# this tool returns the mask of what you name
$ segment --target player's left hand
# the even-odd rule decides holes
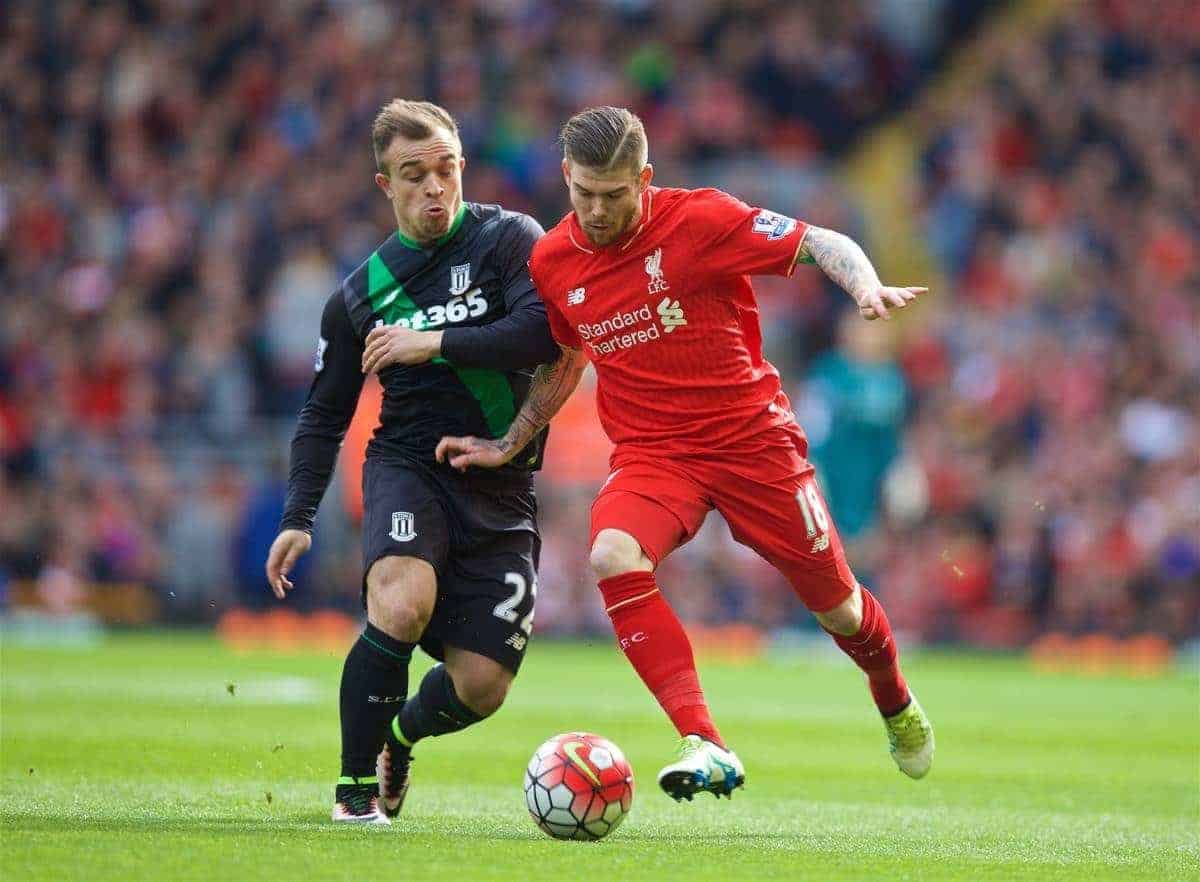
[[[479,438],[472,436],[460,437],[444,436],[437,445],[435,457],[438,462],[448,462],[451,467],[463,473],[471,466],[486,468],[497,468],[508,462],[516,452],[506,448],[497,440]]]
[[[866,291],[855,298],[858,303],[860,315],[867,320],[890,320],[889,308],[902,309],[915,300],[921,294],[929,292],[927,287],[901,287],[881,286]]]
[[[438,332],[418,331],[396,325],[381,325],[372,329],[367,336],[362,361],[363,374],[377,373],[390,365],[413,365],[425,363],[440,355],[442,334]]]

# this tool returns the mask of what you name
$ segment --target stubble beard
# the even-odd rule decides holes
[[[447,232],[452,221],[451,215],[447,212],[441,216],[444,220],[428,219],[422,217],[425,228],[423,231],[425,238],[431,241],[439,238]]]
[[[620,225],[611,225],[606,232],[606,237],[602,239],[598,239],[584,226],[584,232],[592,243],[597,246],[602,247],[612,244],[617,241],[629,231],[633,225],[633,215],[632,213],[625,217]]]
[[[433,243],[448,231],[453,219],[449,212],[444,213],[441,218],[437,219],[428,216],[423,211],[419,211],[416,216],[411,222],[411,227],[414,234],[412,238],[423,244]]]

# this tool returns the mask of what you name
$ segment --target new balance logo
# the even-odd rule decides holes
[[[582,304],[585,298],[585,287],[578,287],[567,292],[566,302],[568,306],[576,306]]]
[[[670,288],[665,278],[661,267],[663,254],[661,246],[645,258],[645,271],[651,277],[647,287],[650,294],[657,294]]]
[[[515,632],[504,642],[518,652],[522,651],[525,647],[527,643],[527,638],[519,632]]]
[[[817,538],[814,542],[811,549],[811,554],[816,554],[824,551],[828,549],[830,545],[829,533],[824,533]]]
[[[678,327],[687,325],[686,318],[678,300],[672,300],[667,296],[659,303],[657,307],[664,333],[670,334]]]

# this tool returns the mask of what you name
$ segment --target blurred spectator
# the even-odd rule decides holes
[[[384,2],[46,4],[16,0],[0,16],[0,395],[0,578],[41,586],[54,604],[74,604],[73,585],[131,579],[177,595],[176,613],[200,617],[261,587],[255,558],[278,499],[276,459],[310,379],[322,299],[393,227],[388,207],[373,189],[368,130],[377,107],[397,94],[442,100],[459,118],[467,151],[467,197],[534,212],[548,226],[565,212],[554,128],[585,103],[629,103],[645,117],[663,183],[717,186],[824,225],[857,232],[861,211],[830,177],[823,162],[908,99],[992,3],[942,0],[783,4],[760,0],[409,2],[401,15]],[[919,209],[931,246],[951,280],[950,304],[896,353],[904,377],[850,340],[824,356],[842,303],[813,272],[760,285],[768,353],[793,383],[810,364],[813,397],[830,415],[809,425],[833,508],[900,623],[931,638],[985,639],[997,609],[1038,626],[1161,630],[1178,640],[1200,632],[1198,305],[1200,84],[1194,3],[1072,3],[1049,37],[988,46],[986,83],[972,101],[929,114],[920,133]],[[607,628],[586,563],[587,506],[603,456],[557,456],[540,482],[545,538],[538,629],[579,634]],[[732,542],[716,517],[663,574],[683,612],[709,623],[735,616],[772,628],[801,616],[777,574]],[[340,505],[327,506],[305,602],[357,603],[357,541]],[[846,468],[854,444],[871,449],[871,469]],[[872,496],[894,448],[879,515]]]
[[[889,339],[877,328],[863,321],[854,310],[846,310],[839,326],[839,346],[814,359],[809,369],[799,417],[809,436],[810,457],[818,469],[823,492],[841,536],[850,541],[873,527],[883,478],[897,454],[905,416],[907,392],[904,376],[888,355]]]
[[[1163,631],[1178,639],[1200,632],[1200,457],[1200,303],[1195,295],[1200,281],[1200,20],[1195,3],[1108,1],[1073,5],[1043,40],[991,46],[986,86],[967,105],[945,106],[927,120],[920,174],[928,237],[949,276],[956,300],[901,356],[916,393],[916,411],[907,435],[917,485],[929,490],[923,517],[893,517],[881,573],[923,573],[938,589],[942,636],[979,637],[998,608],[1022,611],[1027,618],[1009,639],[1033,626],[1114,632]],[[921,567],[921,555],[941,555],[940,568]]]

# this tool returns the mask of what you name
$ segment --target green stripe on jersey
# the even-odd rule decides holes
[[[473,368],[460,368],[450,365],[456,372],[460,380],[478,401],[489,429],[495,438],[500,438],[507,432],[515,417],[515,404],[511,388],[505,375],[493,370]]]
[[[460,381],[477,401],[492,435],[497,438],[505,434],[516,416],[515,403],[510,385],[502,372],[485,369],[457,367],[438,356],[432,363],[445,365],[454,371]],[[402,319],[410,320],[419,310],[376,251],[369,257],[367,265],[367,295],[372,308],[387,324],[394,324]]]
[[[373,309],[388,324],[393,324],[402,317],[411,316],[418,309],[376,251],[369,258],[367,267],[368,283],[368,298]]]

